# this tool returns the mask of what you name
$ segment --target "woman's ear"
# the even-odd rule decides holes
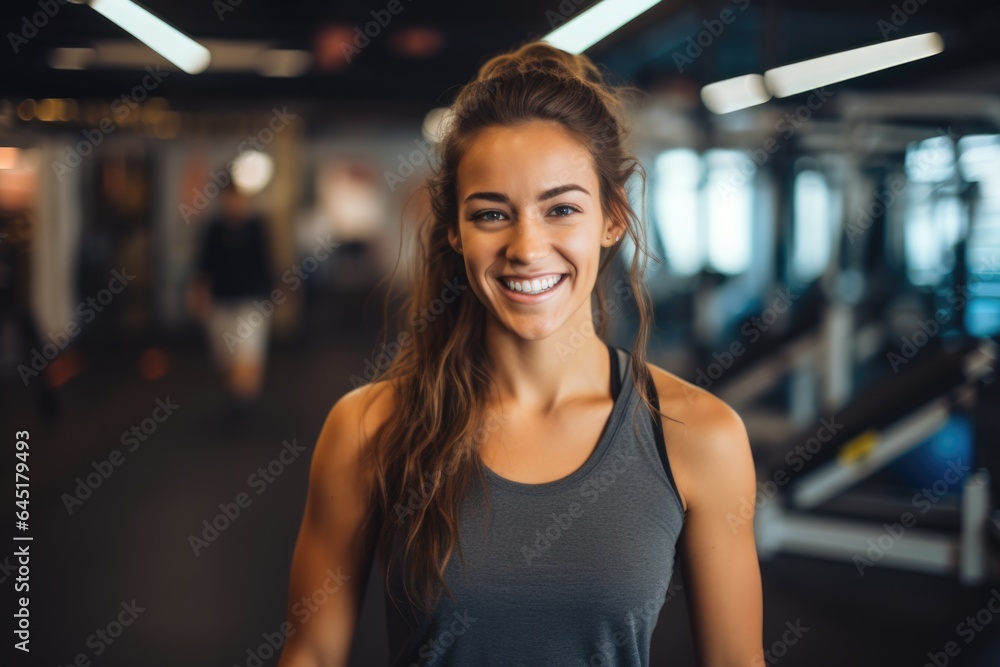
[[[627,227],[625,221],[627,214],[617,203],[612,203],[609,215],[605,217],[605,232],[601,243],[606,247],[611,247],[617,244],[625,235]],[[625,197],[624,188],[618,188],[620,197]]]
[[[454,228],[448,228],[447,233],[449,243],[452,247],[458,254],[462,254],[462,252],[460,240],[460,236]]]

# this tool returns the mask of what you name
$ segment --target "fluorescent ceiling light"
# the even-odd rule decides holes
[[[943,40],[938,33],[932,32],[841,52],[768,70],[764,74],[767,86],[776,97],[785,97],[867,74],[937,54],[943,51]]]
[[[151,54],[148,47],[134,40],[95,40],[96,57],[89,65],[102,67],[134,69],[142,69],[146,66],[160,64],[164,69],[177,70],[176,65],[158,54]],[[273,44],[270,40],[206,40],[202,43],[211,52],[211,62],[205,71],[220,72],[242,72],[253,71],[259,55]]]
[[[273,42],[265,40],[206,40],[202,41],[212,54],[212,60],[208,69],[213,72],[217,71],[244,72],[256,69],[261,54],[272,46]]]
[[[312,55],[308,51],[285,49],[268,49],[257,54],[256,61],[256,68],[259,74],[272,77],[294,77],[304,75],[312,64]]]
[[[578,54],[612,33],[659,2],[658,0],[603,0],[542,38],[542,40],[568,52]]]
[[[91,0],[90,6],[184,71],[190,74],[196,74],[206,70],[211,59],[209,50],[150,13],[129,0]]]
[[[706,107],[717,114],[723,114],[767,102],[772,96],[765,86],[764,77],[758,74],[749,74],[705,85],[701,91],[701,97]]]
[[[49,63],[51,67],[56,69],[79,70],[84,69],[89,65],[94,62],[96,55],[95,49],[91,48],[56,48],[50,53]]]
[[[201,44],[211,52],[211,61],[205,71],[218,72],[256,72],[261,75],[275,77],[290,77],[304,75],[312,65],[312,55],[308,51],[270,48],[274,42],[266,40],[206,40]],[[142,69],[153,64],[175,72],[178,68],[174,63],[158,54],[152,53],[146,45],[131,39],[94,41],[94,48],[57,48],[50,53],[49,62],[52,67],[58,69],[83,69],[91,67]]]

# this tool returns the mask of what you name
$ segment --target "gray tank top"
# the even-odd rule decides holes
[[[592,455],[580,468],[562,479],[540,484],[518,483],[486,470],[493,512],[487,530],[485,501],[480,483],[474,479],[462,508],[459,537],[465,557],[464,569],[455,550],[443,574],[456,599],[455,603],[444,593],[433,613],[419,618],[403,595],[398,559],[389,586],[397,600],[385,599],[391,666],[580,666],[648,667],[651,635],[665,600],[675,563],[675,546],[685,518],[666,455],[660,420],[648,411],[635,390],[630,373],[631,357],[623,350],[610,346],[614,407]],[[650,399],[657,405],[655,387],[650,383]]]

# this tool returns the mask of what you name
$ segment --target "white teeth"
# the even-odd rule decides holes
[[[509,289],[529,294],[537,294],[549,290],[560,280],[560,276],[548,276],[550,277],[539,279],[533,279],[529,281],[515,281],[505,278],[502,279]]]

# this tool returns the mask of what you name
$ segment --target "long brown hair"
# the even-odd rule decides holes
[[[644,354],[652,318],[643,275],[648,252],[644,225],[630,205],[625,184],[635,173],[640,177],[644,202],[646,174],[641,164],[626,147],[626,96],[636,89],[610,86],[594,63],[584,55],[574,55],[537,40],[487,61],[457,95],[436,150],[436,164],[424,187],[431,210],[419,228],[412,286],[405,304],[405,318],[394,345],[387,345],[388,326],[380,347],[399,351],[373,380],[388,382],[394,393],[394,414],[378,429],[365,451],[372,495],[365,526],[373,529],[387,587],[394,556],[403,556],[405,592],[412,605],[426,611],[435,606],[440,584],[455,599],[444,580],[445,567],[456,546],[461,557],[458,529],[461,502],[474,476],[478,477],[490,502],[478,446],[495,423],[487,424],[488,399],[494,388],[484,347],[484,326],[488,312],[469,287],[463,259],[448,243],[447,230],[458,226],[456,175],[459,160],[472,138],[486,127],[514,125],[533,120],[555,121],[577,138],[590,154],[599,178],[602,212],[625,225],[625,234],[636,245],[626,279],[620,279],[613,290],[625,301],[634,301],[640,323],[632,350],[632,376],[642,401],[652,410],[645,388],[649,376]],[[606,341],[608,317],[623,305],[609,298],[608,269],[622,244],[602,249],[595,291],[596,334]]]

